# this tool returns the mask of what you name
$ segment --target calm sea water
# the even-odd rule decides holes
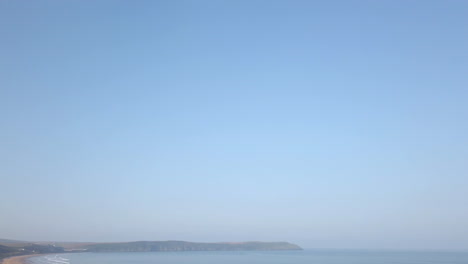
[[[29,259],[30,264],[468,264],[468,252],[424,252],[368,251],[348,250],[344,251],[334,250],[305,250],[303,251],[279,251],[261,252],[257,251],[215,252],[152,252],[130,253],[82,253],[51,255],[36,257]]]

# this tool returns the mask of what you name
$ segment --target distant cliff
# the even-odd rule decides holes
[[[140,241],[136,242],[116,243],[106,243],[92,244],[87,246],[87,251],[94,252],[139,252],[162,251],[257,251],[288,250],[303,250],[298,245],[285,242],[251,242],[229,243],[200,243],[181,241]]]

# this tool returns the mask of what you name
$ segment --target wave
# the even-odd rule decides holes
[[[37,258],[35,258],[30,262],[33,264],[70,264],[70,260],[66,258],[56,255],[48,255]]]

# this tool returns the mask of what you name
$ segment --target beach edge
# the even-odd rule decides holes
[[[33,254],[31,255],[26,255],[14,256],[3,259],[0,262],[0,264],[27,264],[26,260],[32,257],[38,256],[41,255],[45,255],[43,254]]]

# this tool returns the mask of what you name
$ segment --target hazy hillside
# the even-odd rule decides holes
[[[116,243],[110,243],[92,244],[87,247],[87,251],[96,252],[136,252],[159,251],[240,251],[244,250],[248,251],[257,250],[302,250],[299,246],[285,242],[253,242],[231,243],[198,243],[182,241],[137,241],[139,242]]]
[[[286,242],[242,242],[232,243],[228,242],[216,243],[203,243],[180,241],[146,241],[128,242],[106,243],[61,242],[55,243],[52,246],[50,242],[39,242],[35,243],[27,242],[23,242],[12,240],[3,239],[0,241],[10,241],[0,243],[0,258],[16,255],[39,253],[78,252],[88,251],[89,252],[139,252],[162,251],[252,251],[290,250],[303,250],[299,246]]]
[[[26,241],[15,240],[7,239],[1,239],[0,237],[0,243],[22,243]]]
[[[16,246],[12,246],[0,245],[0,259],[2,259],[8,257],[20,255],[38,254],[51,253],[59,253],[64,252],[64,248],[58,247],[51,245],[41,245],[29,243],[25,245],[20,247]],[[16,245],[14,244],[12,243],[12,245]]]

